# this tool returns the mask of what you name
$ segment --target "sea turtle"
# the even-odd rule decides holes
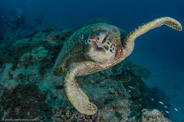
[[[96,105],[90,102],[88,97],[82,90],[79,86],[75,78],[74,77],[87,75],[104,70],[115,65],[119,63],[128,57],[132,52],[134,48],[134,42],[136,38],[152,29],[159,27],[162,25],[166,25],[176,30],[181,31],[182,27],[180,23],[176,20],[172,18],[168,17],[161,17],[140,26],[130,33],[125,37],[121,43],[121,29],[113,25],[105,23],[97,23],[85,26],[75,32],[71,36],[67,41],[59,54],[57,58],[54,66],[53,71],[55,75],[60,76],[64,74],[64,85],[67,96],[72,105],[80,112],[84,114],[91,115],[96,113],[97,109]]]

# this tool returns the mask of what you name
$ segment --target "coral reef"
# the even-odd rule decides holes
[[[75,111],[77,110],[72,109],[68,110],[64,110],[57,108],[53,110],[54,115],[52,117],[53,121],[56,122],[73,122],[77,121],[78,122],[78,121],[87,122],[105,122],[105,120],[103,118],[102,114],[99,112],[95,113],[97,114],[91,115],[85,115],[78,112]]]
[[[10,41],[9,43],[4,44],[0,44],[0,117],[3,121],[7,119],[30,119],[48,121],[87,121],[95,122],[114,121],[144,121],[148,118],[155,118],[155,116],[163,117],[161,118],[167,120],[160,111],[169,111],[169,105],[167,97],[157,88],[147,88],[143,80],[149,77],[150,73],[144,66],[138,66],[128,59],[117,65],[104,71],[83,77],[78,77],[79,85],[89,97],[91,101],[97,105],[98,109],[97,113],[89,116],[78,113],[69,102],[64,92],[63,79],[57,77],[52,74],[52,68],[58,54],[64,43],[76,29],[70,30],[66,29],[60,30],[47,29],[45,30],[37,31],[23,39]],[[158,101],[164,102],[167,107],[166,109],[162,106],[158,107],[159,105]],[[149,111],[145,109],[153,109],[155,108],[159,110]],[[159,115],[151,115],[156,111]],[[151,101],[152,98],[156,101]]]
[[[2,94],[0,103],[1,105],[0,113],[0,117],[2,120],[11,119],[27,119],[42,120],[44,116],[45,117],[49,118],[51,112],[52,112],[48,105],[45,102],[46,93],[40,91],[40,89],[35,85],[27,84],[29,85],[19,85],[16,87],[11,91],[4,89]]]
[[[112,102],[104,106],[100,111],[106,120],[108,122],[123,121],[128,121],[132,120],[132,121],[135,119],[130,117],[131,109],[130,110],[131,102],[128,100],[120,100],[122,101]]]
[[[155,109],[154,109],[150,111],[146,109],[143,109],[142,112],[143,112],[141,118],[141,122],[171,122],[169,119],[165,118],[161,112],[159,110]]]

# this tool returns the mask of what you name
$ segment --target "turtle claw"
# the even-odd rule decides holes
[[[97,108],[95,104],[91,103],[89,103],[84,107],[85,109],[84,108],[85,111],[83,112],[88,114],[86,115],[91,115],[96,113],[97,112]]]

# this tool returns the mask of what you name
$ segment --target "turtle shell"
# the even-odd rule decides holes
[[[68,69],[71,63],[76,62],[80,62],[86,60],[90,60],[84,54],[84,45],[85,41],[89,36],[90,34],[95,32],[96,31],[102,31],[107,33],[110,34],[113,40],[116,47],[116,57],[122,48],[120,32],[119,28],[118,28],[115,26],[105,23],[97,23],[95,24],[88,25],[78,30],[74,33],[71,36],[66,42],[64,46],[61,50],[56,60],[53,71],[55,75],[60,76],[65,73]],[[122,34],[125,35],[125,33]]]

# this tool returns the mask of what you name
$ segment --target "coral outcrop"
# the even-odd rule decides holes
[[[143,112],[141,118],[141,122],[171,122],[169,119],[165,118],[161,112],[159,110],[155,109],[151,110],[152,111],[145,109],[143,109],[142,112]]]

